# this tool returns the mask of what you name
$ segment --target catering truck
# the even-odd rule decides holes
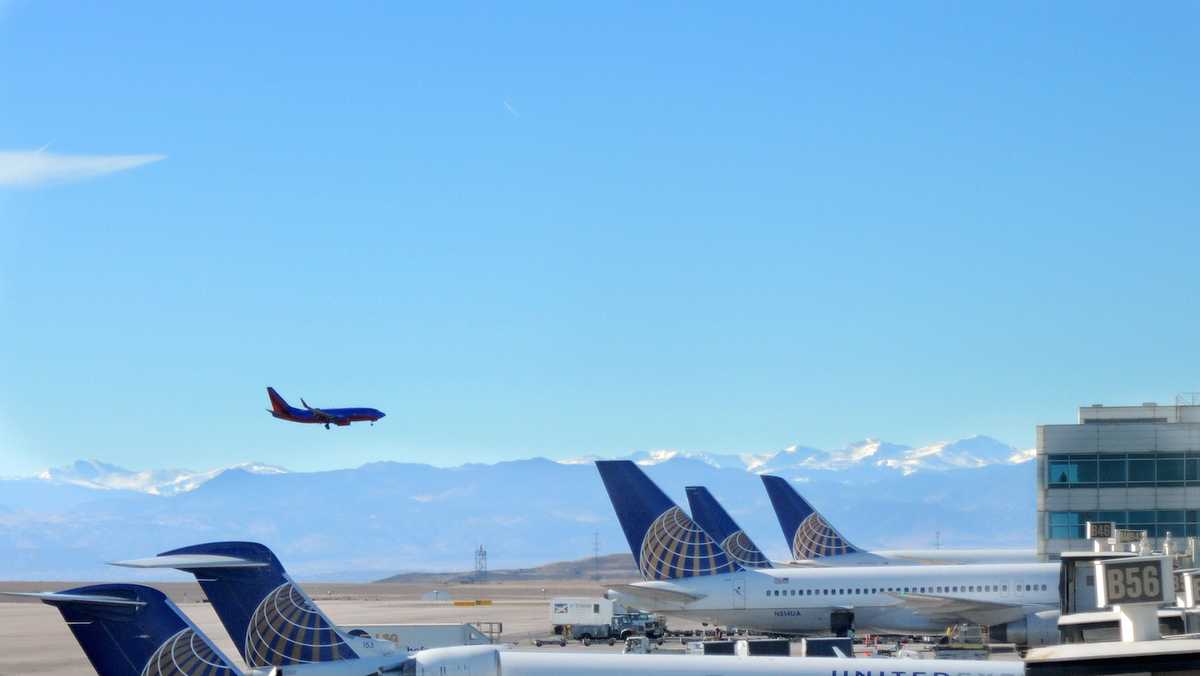
[[[660,616],[633,611],[604,598],[578,597],[555,597],[550,602],[550,618],[554,634],[569,639],[578,639],[588,644],[593,640],[626,639],[632,636],[646,636],[653,639],[661,638],[666,630]]]

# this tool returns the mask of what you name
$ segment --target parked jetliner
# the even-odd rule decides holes
[[[728,556],[744,568],[764,568],[773,566],[769,560],[704,486],[690,486],[685,489],[693,518],[703,530],[715,539]]]
[[[383,656],[391,652],[387,643],[343,634],[289,576],[269,548],[254,542],[214,542],[175,549],[151,558],[114,562],[113,565],[136,568],[176,568],[194,575],[246,664],[252,667],[284,666]]]
[[[267,390],[272,408],[267,410],[273,417],[293,422],[315,424],[323,424],[327,430],[331,424],[338,426],[347,426],[354,422],[368,421],[372,424],[385,416],[383,412],[373,408],[358,407],[354,408],[340,408],[320,409],[311,407],[301,398],[302,408],[291,407],[271,386]]]
[[[104,584],[71,589],[56,593],[15,594],[35,597],[50,605],[57,607],[99,676],[242,676],[243,672],[161,592],[149,587],[133,584]],[[397,673],[409,659],[408,652],[393,650],[391,655],[348,659],[332,664],[312,664],[280,671],[274,667],[251,670],[245,673],[257,676],[279,676],[283,673],[312,674],[316,676],[361,676],[380,673]]]
[[[1034,550],[1006,549],[950,549],[866,551],[852,544],[798,493],[787,480],[776,476],[762,475],[763,482],[795,562],[810,562],[833,566],[854,565],[1000,563],[1033,563],[1039,560]]]
[[[77,588],[57,593],[26,594],[58,608],[99,676],[368,676],[393,673],[402,676],[445,676],[449,674],[470,674],[476,676],[627,676],[633,673],[654,676],[839,676],[851,674],[874,676],[949,676],[956,673],[976,676],[1024,676],[1024,664],[1017,661],[993,661],[763,657],[516,652],[489,645],[433,649],[375,659],[355,659],[285,667],[257,668],[242,673],[162,592],[141,585],[117,584]]]
[[[730,560],[720,547],[656,486],[632,461],[598,461],[596,465],[645,581],[614,587],[615,596],[626,605],[694,620],[780,634],[824,634],[849,624],[874,633],[940,633],[949,625],[965,622],[993,626],[997,639],[1033,646],[1058,642],[1059,564],[1005,564],[938,566],[793,567],[748,569]]]

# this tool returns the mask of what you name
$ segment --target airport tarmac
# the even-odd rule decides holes
[[[338,625],[353,624],[503,622],[502,640],[527,644],[530,639],[550,635],[548,600],[556,596],[599,596],[606,588],[603,582],[559,579],[479,584],[434,585],[414,583],[337,584],[321,583],[301,584],[309,595]],[[0,596],[0,676],[42,675],[47,676],[84,676],[95,674],[57,610],[38,601]],[[235,648],[197,584],[191,582],[147,583],[165,592],[238,666],[243,666]],[[59,591],[88,583],[73,582],[0,582],[0,591]],[[435,588],[446,590],[456,599],[491,599],[492,606],[459,607],[445,601],[421,601],[422,594]],[[543,647],[538,650],[614,650],[608,646]],[[692,629],[700,626],[671,620],[671,628]]]

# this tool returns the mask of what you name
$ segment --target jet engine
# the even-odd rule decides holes
[[[403,676],[441,676],[449,674],[461,674],[473,676],[499,676],[501,671],[499,650],[493,646],[464,646],[460,647],[437,648],[420,651],[408,659],[397,669],[386,672],[397,673]]]
[[[988,631],[990,639],[995,642],[1012,643],[1029,647],[1033,647],[1058,644],[1060,640],[1060,633],[1058,627],[1060,610],[1045,610],[1028,614],[1025,618],[1004,624],[990,626]]]

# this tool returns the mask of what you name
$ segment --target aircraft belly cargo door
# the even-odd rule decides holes
[[[745,574],[741,572],[730,575],[731,593],[731,602],[734,609],[744,610],[746,607],[746,601]]]

